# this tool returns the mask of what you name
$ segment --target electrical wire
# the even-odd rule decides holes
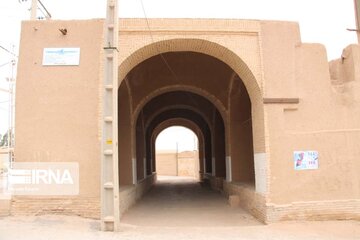
[[[11,61],[0,65],[0,68],[9,64],[13,62]]]
[[[143,1],[144,0],[140,0],[141,5],[145,20],[146,20],[146,23],[151,39],[153,45],[154,43],[158,53],[158,54],[161,58],[168,69],[173,76],[175,81],[178,82],[182,81],[178,77],[174,70],[173,70],[168,62],[161,51],[159,49],[157,44],[155,44],[154,38],[151,30],[150,25],[145,8]],[[185,94],[188,95],[189,99],[193,102],[195,106],[200,107],[199,103],[197,102],[189,92],[185,91]]]
[[[41,1],[42,0],[38,0],[39,4],[41,5],[42,9],[40,7],[39,9],[44,15],[45,17],[52,18],[51,14],[50,13],[45,6]],[[46,13],[46,14],[41,10],[44,9],[44,10]]]
[[[41,8],[37,8],[42,14],[45,19],[47,16]],[[43,17],[39,17],[37,18],[41,18]]]
[[[143,1],[144,0],[140,0],[142,8],[143,13],[145,18],[148,30],[153,44],[155,43],[154,39],[150,26]],[[158,53],[167,67],[168,69],[171,73],[175,79],[176,80],[178,81],[178,78],[176,74],[170,66],[168,62],[158,48],[158,47],[159,46],[155,45],[158,52]]]
[[[0,45],[0,48],[7,52],[8,53],[16,57],[19,57],[17,55],[4,47]]]

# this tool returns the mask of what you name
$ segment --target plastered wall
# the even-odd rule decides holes
[[[325,48],[319,44],[306,44],[301,42],[298,24],[289,22],[232,20],[156,19],[150,21],[151,37],[144,19],[122,19],[121,23],[119,63],[119,81],[123,80],[128,72],[143,61],[162,52],[175,51],[195,51],[218,58],[232,68],[240,77],[248,92],[251,104],[253,146],[255,177],[255,189],[266,201],[268,217],[281,207],[283,217],[278,215],[273,219],[286,219],[286,214],[300,212],[296,206],[287,211],[285,206],[302,202],[334,202],[360,198],[360,163],[357,158],[360,154],[358,144],[360,140],[360,98],[359,94],[360,52],[358,44],[346,48],[343,55],[329,65]],[[99,117],[101,112],[102,46],[103,25],[102,20],[83,21],[29,21],[23,23],[18,71],[16,105],[16,144],[15,153],[16,161],[75,161],[80,163],[80,198],[100,199],[100,140],[101,134]],[[52,67],[42,66],[42,52],[44,47],[81,47],[80,66]],[[315,150],[319,152],[319,170],[294,171],[293,152],[298,150]],[[143,159],[137,159],[137,176],[140,180],[144,174]],[[68,34],[64,37],[58,28],[68,28]],[[130,184],[132,178],[125,175],[123,181]],[[296,99],[291,104],[280,99]],[[127,119],[122,126],[128,126],[131,120]],[[277,100],[270,103],[263,99]],[[225,130],[229,123],[225,121]]]
[[[15,124],[17,134],[15,156],[17,162],[78,162],[80,171],[80,193],[74,199],[72,195],[68,201],[66,196],[60,201],[54,200],[54,204],[48,210],[56,209],[61,205],[64,209],[69,208],[77,209],[80,215],[87,216],[99,216],[100,184],[100,136],[99,119],[101,108],[99,92],[102,73],[101,66],[101,55],[103,24],[101,20],[90,20],[86,21],[28,21],[22,23],[21,43],[18,69],[16,93],[16,116]],[[81,47],[79,66],[43,66],[42,61],[44,48],[55,48],[58,47]],[[21,197],[15,199],[12,210],[14,214],[19,213],[24,209]],[[62,35],[58,28],[67,28],[68,32],[66,36]],[[83,212],[87,209],[93,209],[93,213]],[[87,202],[91,202],[93,207],[89,208]],[[33,201],[27,201],[29,205],[33,205]],[[31,210],[29,206],[25,209]]]

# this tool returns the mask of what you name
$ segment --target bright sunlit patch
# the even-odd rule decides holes
[[[198,148],[198,141],[197,137],[194,132],[187,128],[178,126],[173,126],[175,127],[170,127],[162,131],[158,136],[156,140],[156,149],[159,150],[176,150],[179,152],[186,151],[190,151],[197,150]]]

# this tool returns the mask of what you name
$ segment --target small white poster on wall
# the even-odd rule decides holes
[[[43,55],[43,66],[75,66],[79,65],[80,61],[80,48],[44,48]]]
[[[316,151],[294,151],[294,166],[295,170],[305,170],[318,169],[319,165],[318,160],[318,152]]]

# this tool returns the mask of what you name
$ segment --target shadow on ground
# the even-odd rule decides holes
[[[173,177],[159,176],[156,184],[137,204],[124,214],[121,220],[124,224],[139,226],[161,226],[165,227],[184,226],[198,227],[209,226],[245,226],[262,225],[254,217],[240,208],[234,208],[229,205],[227,199],[219,192],[213,190],[208,186],[199,182],[192,178],[184,177]]]

